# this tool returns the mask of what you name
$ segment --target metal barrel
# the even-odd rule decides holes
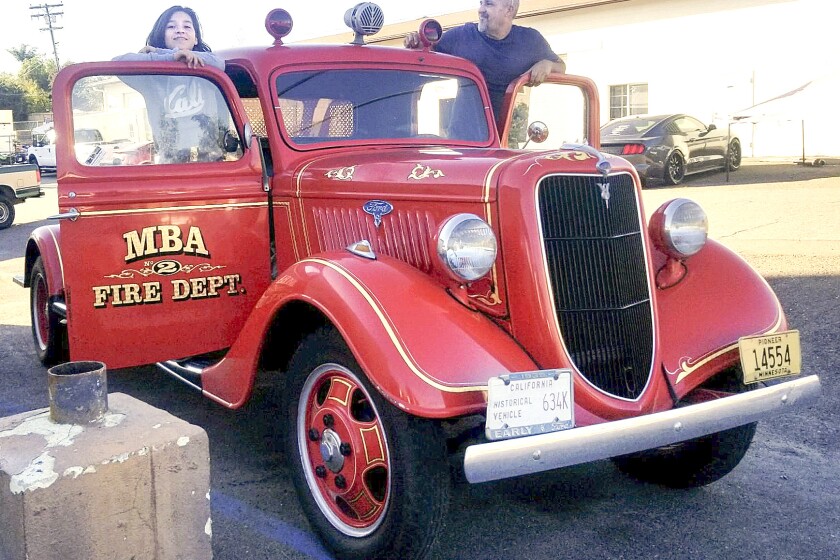
[[[61,364],[48,369],[48,386],[50,410],[50,419],[54,422],[64,424],[84,424],[100,420],[108,412],[106,367],[104,363],[95,361],[81,361]]]

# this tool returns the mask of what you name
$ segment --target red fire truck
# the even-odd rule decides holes
[[[75,64],[60,71],[54,86],[59,221],[36,230],[27,245],[23,283],[30,289],[34,337],[42,361],[100,360],[113,369],[153,363],[227,408],[242,407],[258,381],[276,384],[283,406],[279,422],[304,511],[327,545],[343,558],[420,558],[431,546],[448,505],[450,460],[454,452],[472,484],[608,458],[632,476],[674,487],[704,486],[736,467],[750,445],[758,419],[812,403],[821,391],[816,375],[777,380],[800,372],[800,343],[768,284],[738,256],[707,237],[707,217],[696,203],[682,198],[665,203],[646,224],[638,175],[624,159],[599,152],[599,109],[596,85],[582,76],[554,75],[538,88],[512,82],[498,129],[482,77],[473,63],[430,51],[441,26],[427,20],[420,31],[425,45],[417,50],[366,45],[363,39],[383,21],[378,7],[366,2],[346,14],[356,36],[350,45],[285,45],[292,20],[284,10],[273,10],[265,22],[274,44],[225,51],[226,71],[171,63],[113,62]],[[74,129],[101,130],[103,143],[81,157],[74,148]]]

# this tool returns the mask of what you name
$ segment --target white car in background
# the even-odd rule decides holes
[[[38,166],[42,172],[56,170],[55,140],[56,136],[53,124],[51,122],[32,129],[33,142],[27,152],[27,162]],[[102,144],[104,140],[100,131],[94,128],[88,129],[76,129],[74,133],[76,141],[75,145],[76,155],[80,161],[84,161],[98,145]]]

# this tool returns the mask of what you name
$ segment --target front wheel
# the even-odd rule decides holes
[[[738,170],[741,164],[742,154],[741,146],[739,140],[733,139],[729,146],[728,160],[727,162],[729,170],[732,171]]]
[[[33,266],[30,275],[30,304],[32,331],[38,357],[44,366],[48,366],[68,360],[67,330],[65,325],[61,324],[61,318],[51,309],[50,290],[42,259],[38,257]]]
[[[351,559],[419,559],[427,554],[437,535],[447,508],[450,485],[445,437],[438,423],[405,414],[385,400],[371,387],[337,330],[324,328],[305,338],[290,363],[282,398],[285,421],[285,446],[302,506],[311,523],[325,542],[339,557]]]
[[[675,151],[670,154],[666,162],[665,175],[665,181],[670,185],[676,185],[682,182],[686,173],[686,166],[685,161],[681,154]]]
[[[15,211],[14,206],[10,200],[0,195],[0,230],[5,229],[11,226],[15,217]]]
[[[639,480],[675,488],[686,488],[704,486],[721,478],[733,470],[741,461],[750,446],[756,430],[756,422],[705,436],[656,449],[614,458],[614,462],[621,471]],[[721,374],[720,379],[710,388],[727,392],[737,393],[750,390],[748,386],[742,385],[740,369],[734,369]]]

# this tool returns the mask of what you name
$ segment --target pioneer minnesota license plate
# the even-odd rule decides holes
[[[799,332],[795,330],[764,335],[746,337],[739,339],[739,349],[742,368],[744,376],[744,383],[748,384],[775,378],[799,374],[801,370],[801,356]]]
[[[566,429],[574,427],[574,400],[571,370],[565,369],[517,373],[491,378],[488,383],[488,401],[485,431],[487,439],[494,440],[533,435]]]

